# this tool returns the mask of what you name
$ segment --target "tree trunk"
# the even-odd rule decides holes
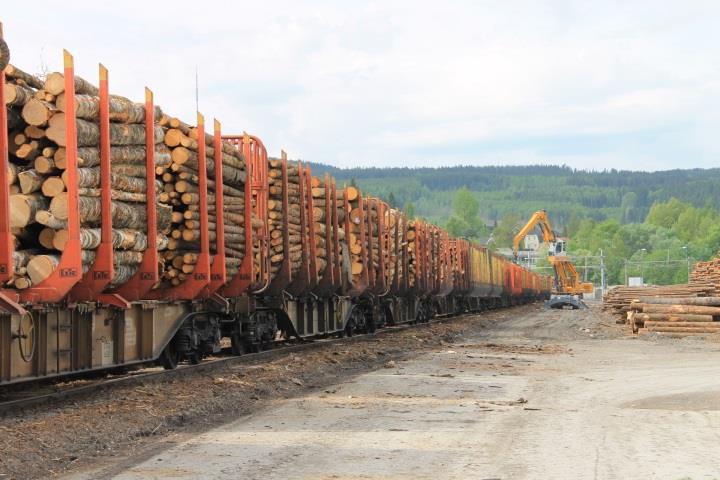
[[[111,122],[132,123],[144,123],[145,119],[145,109],[144,105],[130,101],[128,98],[112,95],[109,98],[109,118]],[[88,95],[75,95],[76,116],[81,119],[97,121],[99,118],[99,97]],[[57,109],[64,112],[66,105],[65,93],[57,95],[56,102]]]

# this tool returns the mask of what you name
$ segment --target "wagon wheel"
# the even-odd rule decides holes
[[[28,364],[34,357],[36,346],[36,340],[37,330],[36,321],[30,313],[27,313],[21,317],[18,327],[18,331],[13,337],[18,339],[19,352],[22,359]]]

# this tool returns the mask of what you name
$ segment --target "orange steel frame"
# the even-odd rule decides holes
[[[226,135],[221,138],[229,142],[241,151],[245,159],[246,171],[245,194],[245,254],[237,274],[219,289],[218,293],[225,297],[237,297],[249,291],[259,293],[267,289],[269,282],[269,258],[265,257],[266,247],[269,240],[267,224],[264,220],[267,216],[267,203],[268,181],[267,152],[264,145],[259,138],[246,134],[241,135]],[[254,263],[254,240],[256,236],[259,244],[260,262],[260,269],[256,273]],[[253,202],[257,218],[263,219],[263,226],[256,230],[252,224]]]
[[[75,113],[74,64],[73,58],[68,51],[64,51],[64,74],[66,105],[65,111],[66,135],[66,143],[68,214],[68,240],[57,267],[49,277],[37,285],[20,292],[20,302],[37,304],[48,303],[56,303],[62,301],[75,284],[80,280],[82,274],[81,251],[79,236],[79,221],[77,171],[77,143]]]
[[[101,241],[96,251],[95,261],[88,271],[77,284],[73,287],[68,296],[69,302],[88,301],[95,301],[102,292],[111,281],[114,275],[114,254],[112,238],[111,181],[109,115],[109,102],[108,71],[101,63],[99,67],[99,98],[100,160],[101,216]]]

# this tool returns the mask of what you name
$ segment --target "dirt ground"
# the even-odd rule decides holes
[[[587,311],[550,311],[534,305],[379,336],[374,339],[346,345],[330,345],[310,354],[291,354],[267,364],[237,366],[175,382],[114,389],[74,403],[0,420],[0,471],[10,479],[65,473],[69,478],[214,478],[313,479],[428,478],[533,479],[720,478],[720,459],[715,453],[720,433],[720,343],[701,339],[635,338],[595,306]]]

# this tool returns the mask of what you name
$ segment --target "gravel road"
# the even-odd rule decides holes
[[[720,380],[720,344],[712,341],[634,338],[596,307],[586,311],[548,311],[532,305],[505,316],[466,325],[460,334],[404,358],[388,357],[370,371],[314,389],[292,398],[274,398],[259,410],[204,433],[179,435],[172,443],[115,463],[73,474],[71,478],[166,479],[202,478],[293,479],[467,479],[707,479],[720,478]]]

